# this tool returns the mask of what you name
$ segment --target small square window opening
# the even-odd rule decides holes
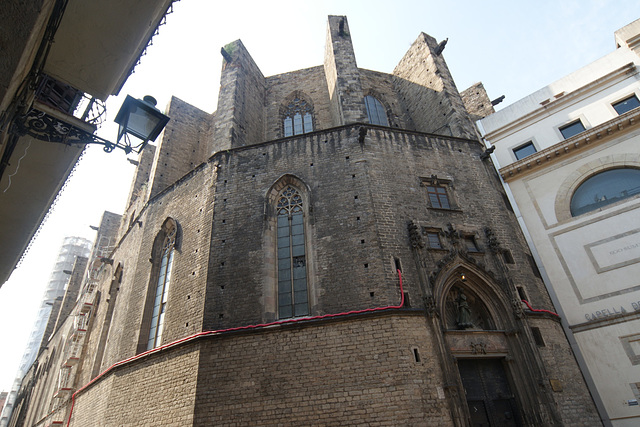
[[[640,102],[635,94],[634,95],[613,104],[612,105],[616,112],[620,115],[632,110],[640,106]]]
[[[472,236],[465,236],[464,239],[465,245],[468,252],[479,252],[479,250],[474,237]]]
[[[530,141],[525,144],[517,148],[513,149],[514,154],[517,160],[520,160],[533,154],[537,152],[537,151],[535,147],[531,141]]]
[[[566,139],[570,138],[584,131],[586,129],[580,119],[579,119],[569,124],[561,127],[559,129],[565,140]]]
[[[426,233],[427,239],[428,247],[432,249],[442,249],[442,246],[439,238],[439,234],[436,232],[427,231]]]

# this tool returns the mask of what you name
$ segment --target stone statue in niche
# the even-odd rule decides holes
[[[473,327],[473,325],[471,322],[471,315],[472,317],[471,309],[467,301],[467,298],[463,291],[459,291],[458,297],[456,301],[458,310],[457,325],[459,329],[465,329]]]

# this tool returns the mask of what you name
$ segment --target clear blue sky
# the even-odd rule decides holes
[[[216,2],[209,0],[183,0],[175,4],[174,10],[119,96],[108,102],[109,122],[113,119],[127,93],[139,98],[147,94],[155,95],[161,108],[166,105],[172,94],[208,112],[216,109],[221,64],[220,47],[240,38],[266,76],[323,64],[327,14],[347,15],[359,67],[385,72],[391,71],[421,31],[439,39],[450,39],[443,54],[460,91],[481,80],[492,98],[507,95],[503,105],[507,105],[610,52],[615,48],[612,32],[640,17],[640,4],[637,0],[569,1],[394,1],[369,0]],[[97,225],[104,210],[123,213],[133,169],[122,153],[105,154],[99,147],[92,147],[81,162],[21,265],[0,291],[0,390],[8,390],[11,384],[60,244],[64,236],[77,235],[93,239],[95,234],[88,225]],[[114,140],[116,128],[106,124],[98,133],[103,137]]]

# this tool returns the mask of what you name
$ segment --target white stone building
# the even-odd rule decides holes
[[[613,52],[516,102],[510,106],[477,122],[487,145],[496,147],[492,157],[560,314],[567,334],[575,346],[586,379],[606,425],[623,426],[640,426],[640,257],[640,107],[640,19],[615,32],[616,48]]]

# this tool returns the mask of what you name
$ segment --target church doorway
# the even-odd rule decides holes
[[[520,426],[520,415],[517,408],[514,396],[511,390],[501,359],[493,358],[485,359],[458,359],[458,366],[461,378],[465,391],[472,427],[515,427]]]

